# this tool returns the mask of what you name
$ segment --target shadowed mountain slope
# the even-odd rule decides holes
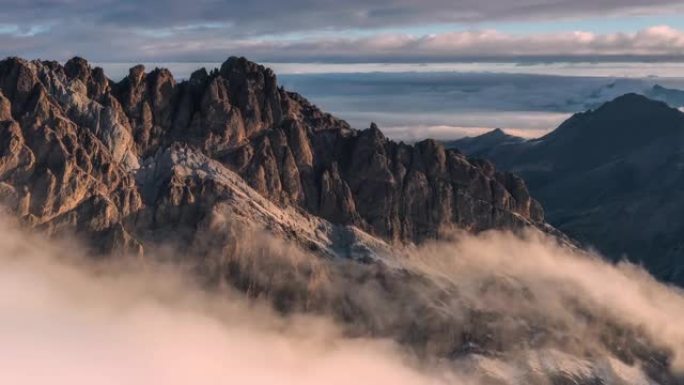
[[[500,168],[518,173],[525,179],[534,195],[539,198],[546,209],[549,222],[573,238],[596,247],[605,254],[616,259],[626,256],[631,260],[641,262],[658,276],[684,285],[684,227],[681,220],[684,210],[684,114],[678,110],[636,94],[626,94],[596,109],[574,115],[555,130],[542,138],[516,143],[502,143],[468,152],[468,145],[462,147],[471,156],[489,158]],[[453,146],[460,147],[458,141]]]

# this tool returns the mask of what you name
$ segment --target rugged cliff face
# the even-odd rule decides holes
[[[541,206],[530,196],[523,181],[514,175],[497,172],[489,162],[470,162],[462,155],[428,139],[413,146],[387,140],[375,124],[363,131],[353,130],[347,123],[321,111],[299,95],[279,89],[274,72],[243,58],[230,58],[216,71],[197,70],[187,81],[176,82],[169,70],[157,69],[147,73],[142,66],[132,67],[128,76],[117,84],[106,77],[101,68],[91,68],[84,59],[74,58],[64,64],[10,58],[0,62],[0,178],[2,196],[25,222],[53,233],[69,229],[90,237],[101,251],[121,247],[140,250],[145,242],[158,239],[171,231],[190,238],[207,222],[217,206],[239,193],[235,183],[243,181],[275,207],[310,218],[319,217],[331,225],[352,226],[391,242],[418,242],[439,236],[443,230],[456,227],[472,231],[545,225]]]

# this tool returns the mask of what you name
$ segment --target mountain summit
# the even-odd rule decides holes
[[[479,136],[463,138],[455,141],[446,142],[445,145],[448,148],[457,148],[461,151],[468,154],[473,154],[497,146],[508,144],[513,144],[522,142],[525,139],[508,134],[499,128],[493,130]]]
[[[118,83],[108,79],[101,68],[92,68],[83,58],[73,58],[65,64],[9,58],[0,62],[0,188],[5,201],[26,224],[56,233],[76,230],[101,251],[121,248],[138,250],[162,241],[171,241],[187,247],[193,244],[196,235],[211,229],[218,207],[229,208],[231,219],[251,223],[260,217],[263,225],[311,245],[320,243],[314,232],[299,227],[306,221],[325,227],[346,226],[389,242],[420,242],[453,227],[476,231],[497,228],[545,227],[541,206],[529,195],[524,182],[515,175],[498,172],[487,162],[474,162],[430,139],[411,146],[389,141],[375,125],[360,131],[322,111],[301,96],[278,87],[274,72],[243,58],[231,57],[216,70],[197,69],[187,81],[177,82],[168,70],[156,68],[148,73],[142,65],[131,67],[128,76]]]

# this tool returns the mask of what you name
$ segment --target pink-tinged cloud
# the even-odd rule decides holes
[[[86,41],[70,42],[54,55],[65,56],[94,50],[99,61],[117,61],[117,57],[123,52],[130,61],[221,61],[228,55],[243,55],[259,61],[278,62],[392,62],[501,61],[526,61],[551,60],[555,61],[598,60],[628,61],[633,59],[684,60],[684,31],[665,25],[660,25],[633,32],[599,33],[584,31],[524,34],[513,34],[491,29],[446,32],[437,34],[416,35],[400,33],[383,33],[357,38],[326,34],[318,37],[286,38],[276,37],[231,39],[214,31],[205,31],[197,37],[194,32],[184,32],[179,35],[162,35],[152,38],[140,31],[132,30],[122,35],[113,30],[106,30],[109,41],[109,45],[103,46]],[[41,36],[37,36],[31,46],[32,51],[53,50],[45,42],[39,43]],[[7,46],[17,50],[20,44],[9,39]]]
[[[259,61],[399,61],[432,61],[492,59],[503,60],[512,57],[564,59],[569,56],[597,57],[620,56],[648,58],[668,57],[682,59],[682,31],[666,26],[656,26],[636,32],[596,33],[587,31],[547,32],[532,34],[511,34],[499,30],[479,29],[478,25],[500,25],[495,23],[538,23],[559,20],[570,26],[574,18],[648,17],[656,23],[661,15],[682,15],[684,4],[681,0],[444,0],[368,0],[330,1],[300,0],[276,1],[198,0],[191,2],[180,0],[142,0],[134,2],[107,0],[72,0],[66,1],[6,0],[0,15],[0,56],[15,55],[63,60],[76,54],[98,61],[220,61],[231,55],[243,55]],[[421,35],[380,32],[389,30],[406,31],[454,23],[473,30]]]
[[[362,58],[367,61],[380,60],[396,61],[407,60],[459,60],[468,58],[483,59],[489,58],[588,57],[681,57],[684,47],[684,31],[663,25],[652,27],[631,33],[622,32],[601,34],[582,31],[534,34],[510,34],[495,30],[458,31],[418,36],[403,34],[384,34],[355,39],[334,38],[311,41],[280,41],[246,40],[229,44],[224,48],[267,56],[272,52],[282,52],[281,56],[293,59],[298,57],[311,58],[317,57]]]

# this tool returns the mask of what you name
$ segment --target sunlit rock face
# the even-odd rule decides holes
[[[285,208],[341,226],[352,226],[386,241],[406,243],[438,238],[442,232],[456,227],[475,232],[495,228],[545,227],[542,208],[529,194],[522,179],[498,172],[487,162],[470,162],[462,155],[430,140],[412,146],[389,141],[373,123],[369,129],[359,131],[314,106],[301,96],[278,87],[274,72],[243,58],[232,57],[212,72],[201,69],[179,84],[167,69],[147,71],[142,65],[131,68],[128,76],[118,83],[110,81],[100,68],[93,68],[82,58],[73,58],[65,64],[10,58],[0,62],[0,115],[2,131],[0,174],[3,195],[17,214],[32,226],[46,228],[51,233],[74,231],[81,233],[103,252],[116,248],[142,250],[146,239],[160,240],[159,229],[179,229],[190,240],[199,224],[206,220],[217,204],[228,202],[238,180],[280,209]],[[206,158],[219,173],[235,173],[237,178],[216,178],[213,173],[176,171],[198,167],[186,157],[163,155],[180,151]],[[163,158],[166,172],[136,176],[146,163],[147,167]]]

